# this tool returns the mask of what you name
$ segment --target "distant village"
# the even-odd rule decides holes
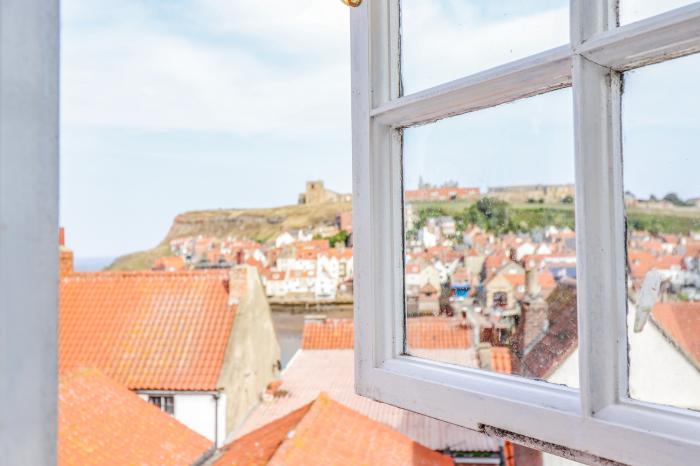
[[[354,392],[354,321],[348,318],[330,319],[319,313],[304,316],[300,347],[283,371],[271,304],[353,302],[352,212],[346,209],[350,196],[327,190],[321,181],[311,181],[299,198],[301,204],[339,204],[335,221],[281,233],[261,244],[248,238],[184,237],[170,241],[170,255],[157,259],[149,271],[74,272],[72,255],[61,229],[59,445],[61,464],[95,464],[96,451],[110,464],[234,465],[243,464],[369,464],[549,466],[562,463],[551,455],[361,397]],[[576,286],[576,234],[570,226],[547,224],[526,229],[513,225],[503,230],[508,204],[559,206],[573,203],[574,186],[524,186],[481,189],[460,187],[455,183],[435,187],[421,181],[419,188],[405,192],[405,266],[406,352],[418,357],[577,387],[578,383],[578,336]],[[629,393],[635,399],[700,410],[700,228],[677,234],[631,228],[628,234],[628,331],[630,376]],[[651,279],[658,295],[648,308],[637,305],[637,297]],[[674,198],[643,203],[667,202],[684,210],[697,207]],[[437,206],[462,202],[452,216]],[[348,448],[367,444],[373,448]]]

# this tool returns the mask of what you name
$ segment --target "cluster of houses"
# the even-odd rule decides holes
[[[452,465],[461,464],[526,466],[533,463],[516,460],[520,450],[510,443],[357,396],[353,389],[353,325],[351,320],[329,321],[321,317],[309,319],[305,324],[302,347],[285,371],[280,372],[278,346],[264,290],[255,267],[243,264],[229,269],[157,270],[129,272],[73,272],[73,255],[62,242],[59,329],[59,464],[95,464],[242,465],[259,464],[282,465],[372,464],[393,465]],[[409,325],[427,351],[469,343],[466,328],[453,326],[450,317],[427,317]]]
[[[407,324],[407,351],[414,355],[456,364],[503,372],[575,386],[578,382],[576,291],[576,233],[570,229],[551,226],[526,233],[493,234],[472,226],[457,232],[454,218],[444,217],[427,217],[418,230],[410,228],[406,243],[405,281]],[[636,399],[693,409],[700,409],[700,353],[697,342],[700,329],[700,232],[679,235],[629,231],[627,244],[629,345],[630,349],[630,394]],[[452,317],[454,325],[469,329],[469,345],[456,345],[449,350],[427,352],[412,341],[409,322],[427,315]],[[640,317],[637,302],[650,280],[656,293],[649,308]],[[669,384],[655,385],[648,381],[661,373]],[[685,386],[681,392],[671,386],[675,383]]]
[[[196,237],[178,238],[169,242],[172,255],[156,259],[153,270],[174,271],[192,269],[225,269],[241,265],[247,265],[256,268],[260,274],[267,297],[272,300],[287,301],[309,301],[351,299],[353,278],[353,256],[349,241],[336,241],[332,248],[329,239],[315,239],[321,235],[310,230],[284,231],[266,245],[251,240],[230,238],[222,239],[200,235]],[[325,232],[332,237],[343,231],[347,232],[345,238],[350,238],[351,227],[347,226],[350,221],[346,214],[339,216],[339,223],[349,229]]]

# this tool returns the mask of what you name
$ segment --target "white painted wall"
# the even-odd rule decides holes
[[[631,397],[635,399],[685,408],[700,409],[700,371],[691,364],[662,333],[650,319],[640,333],[633,333],[635,307],[633,303],[628,303],[629,308],[628,319],[629,357],[630,362],[629,373],[629,385]],[[578,349],[564,361],[548,380],[553,383],[564,384],[574,387],[578,387]],[[553,466],[579,464],[553,455],[543,454],[543,466]]]
[[[565,385],[574,388],[579,388],[579,375],[578,352],[577,348],[574,353],[562,363],[548,379],[549,382],[556,384]]]
[[[53,465],[56,461],[57,389],[58,229],[58,118],[59,6],[58,0],[1,0],[0,5],[0,462],[3,466],[26,465]]]
[[[159,393],[153,396],[174,396],[174,416],[177,420],[191,429],[207,438],[213,442],[217,441],[217,447],[223,447],[226,435],[226,403],[227,399],[225,394],[220,395],[217,403],[216,397],[210,393]],[[149,396],[148,392],[138,394],[143,400],[147,401]]]
[[[562,457],[543,452],[542,457],[542,462],[543,466],[569,466],[580,465],[583,463],[579,463]]]
[[[217,411],[216,400],[214,396],[210,394],[182,394],[174,396],[174,417],[188,427],[212,441],[216,439],[216,417]]]
[[[630,347],[629,385],[631,397],[640,400],[698,410],[700,409],[700,371],[691,364],[686,357],[671,344],[656,325],[649,319],[641,333],[633,333],[635,307],[630,302],[629,307],[628,323]]]

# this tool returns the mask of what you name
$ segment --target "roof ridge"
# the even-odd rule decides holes
[[[177,271],[155,270],[119,271],[105,270],[107,271],[73,272],[63,278],[65,279],[80,279],[87,280],[100,278],[105,279],[127,278],[138,277],[152,278],[175,277],[187,277],[226,276],[232,269],[199,269],[197,270],[181,270]]]

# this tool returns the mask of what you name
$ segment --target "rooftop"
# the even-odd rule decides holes
[[[331,399],[327,394],[321,393],[316,399],[267,426],[261,428],[235,441],[225,449],[224,455],[215,462],[216,466],[245,464],[296,465],[355,465],[368,464],[425,466],[454,465],[451,458],[421,445],[391,428]]]
[[[236,309],[235,298],[243,294],[241,280],[229,280],[229,271],[150,272],[104,272],[71,274],[61,280],[60,293],[59,367],[61,374],[79,367],[96,367],[108,376],[132,389],[191,390],[216,390],[225,351],[231,332]]]
[[[73,465],[160,465],[183,466],[190,465],[206,456],[213,445],[209,440],[191,430],[164,412],[145,401],[121,385],[93,369],[82,369],[61,376],[59,386],[59,442],[58,463],[64,466]]]
[[[353,350],[345,349],[333,350],[300,350],[292,360],[282,376],[283,383],[271,401],[262,403],[254,409],[233,437],[239,438],[291,413],[315,400],[321,392],[326,392],[334,400],[398,432],[431,449],[443,449],[448,447],[454,450],[469,451],[499,451],[500,444],[498,440],[473,431],[379,402],[357,395],[354,390],[354,365]]]

